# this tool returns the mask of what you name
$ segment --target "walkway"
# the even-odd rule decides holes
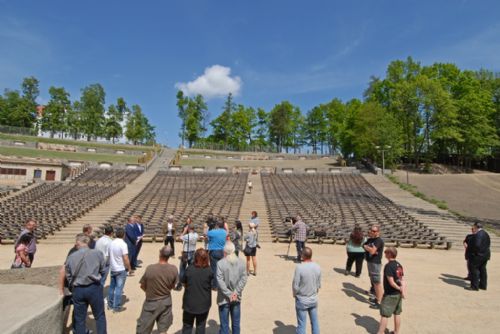
[[[258,229],[259,233],[259,242],[265,242],[272,241],[271,231],[268,218],[266,205],[260,173],[254,175],[250,173],[247,179],[252,181],[253,188],[252,193],[249,193],[247,187],[240,211],[240,220],[243,222],[244,232],[248,229],[247,225],[250,219],[252,211],[256,211],[260,220],[260,224]]]

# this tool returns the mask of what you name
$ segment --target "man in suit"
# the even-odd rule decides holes
[[[487,272],[486,267],[487,263],[490,258],[490,238],[487,232],[482,229],[482,224],[476,222],[473,227],[475,231],[469,246],[470,248],[469,258],[471,273],[471,283],[470,287],[466,287],[467,290],[476,291],[479,289],[486,290],[487,288]]]
[[[129,218],[128,224],[125,227],[125,241],[127,245],[128,251],[128,255],[130,260],[131,270],[136,270],[136,264],[137,266],[136,259],[138,239],[137,228],[135,222],[134,216]]]
[[[135,215],[135,223],[137,231],[137,240],[138,238],[137,244],[135,258],[135,267],[140,267],[138,268],[142,267],[137,263],[139,254],[142,247],[143,242],[144,230],[144,225],[142,222],[142,216],[140,215]]]

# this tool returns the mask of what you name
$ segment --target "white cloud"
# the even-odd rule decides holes
[[[204,74],[192,81],[185,83],[180,82],[175,84],[175,88],[182,90],[186,95],[191,96],[200,94],[207,99],[226,96],[230,93],[234,95],[239,95],[242,85],[242,81],[240,77],[236,76],[231,77],[231,68],[218,65],[214,65],[205,69]]]

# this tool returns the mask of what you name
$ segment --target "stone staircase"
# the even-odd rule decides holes
[[[82,229],[85,224],[90,224],[95,228],[102,226],[109,219],[121,209],[134,197],[139,194],[154,177],[160,169],[172,159],[175,154],[175,150],[164,149],[152,164],[149,165],[148,169],[132,182],[125,187],[122,191],[109,198],[100,205],[82,217],[76,220],[61,230],[43,240],[40,240],[41,243],[53,244],[70,243],[74,242],[76,234],[81,233]]]
[[[252,211],[256,211],[260,220],[260,224],[258,230],[259,242],[272,242],[272,237],[271,232],[265,199],[263,190],[261,177],[259,173],[254,175],[250,173],[247,179],[252,181],[253,188],[252,193],[249,193],[247,187],[240,211],[240,219],[243,224],[244,232],[248,231],[248,223],[249,223]]]
[[[364,178],[384,196],[390,199],[397,205],[401,207],[412,216],[445,237],[452,242],[452,249],[463,251],[463,241],[466,235],[471,233],[471,226],[459,220],[456,216],[445,210],[440,209],[433,204],[425,201],[400,188],[399,186],[393,183],[385,177],[371,174],[365,172]],[[491,250],[500,250],[500,238],[489,232],[491,243]]]

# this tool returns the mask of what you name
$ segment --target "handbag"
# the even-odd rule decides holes
[[[252,250],[252,248],[247,244],[246,244],[244,249],[243,252],[245,256],[251,256]]]

